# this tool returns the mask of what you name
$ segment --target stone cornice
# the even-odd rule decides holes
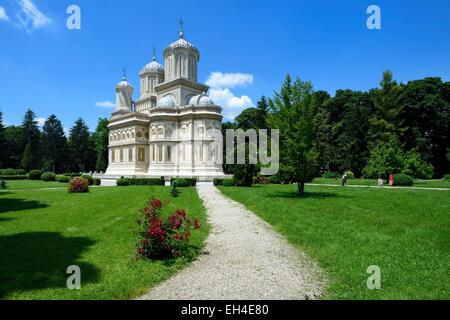
[[[154,87],[157,94],[165,90],[170,89],[174,87],[185,86],[198,91],[203,92],[208,92],[209,88],[208,86],[200,83],[189,80],[185,78],[180,78],[166,82],[164,82]]]
[[[144,114],[145,113],[133,112],[129,112],[129,113],[115,117],[113,116],[109,121],[108,129],[114,129],[117,127],[123,127],[125,124],[130,125],[146,125],[150,122],[149,121],[148,115]]]

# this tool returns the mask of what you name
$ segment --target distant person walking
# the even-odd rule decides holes
[[[382,177],[381,176],[378,180],[378,187],[380,187],[380,188],[384,186],[384,181]]]
[[[394,175],[392,174],[390,174],[389,179],[389,184],[390,186],[394,186],[395,182],[394,184]]]
[[[342,186],[344,186],[345,188],[347,181],[347,176],[345,172],[342,177]]]

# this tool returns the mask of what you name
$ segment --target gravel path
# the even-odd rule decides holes
[[[289,300],[316,299],[323,293],[323,284],[321,274],[318,267],[303,254],[290,245],[267,224],[240,204],[223,196],[213,185],[199,185],[197,189],[207,211],[212,228],[211,232],[206,241],[205,254],[189,266],[167,281],[161,284],[139,299],[145,300],[186,299],[201,300],[252,300],[285,299]]]

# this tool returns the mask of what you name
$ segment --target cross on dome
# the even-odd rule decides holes
[[[182,16],[179,21],[180,26],[179,31],[179,37],[180,39],[184,39],[184,22]]]

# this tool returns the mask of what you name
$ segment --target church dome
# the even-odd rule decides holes
[[[180,22],[179,39],[171,43],[165,50],[165,51],[169,50],[173,50],[179,48],[187,49],[193,51],[195,51],[199,56],[199,50],[190,42],[185,39],[184,34],[183,24],[182,19]]]
[[[156,57],[153,57],[153,61],[146,65],[145,65],[141,72],[143,73],[146,72],[164,72],[164,68],[161,64],[156,61]]]
[[[198,95],[191,98],[189,104],[192,105],[214,105],[214,103],[211,99],[210,97],[205,94],[200,94],[202,95]]]
[[[132,88],[132,85],[128,82],[126,78],[125,71],[124,72],[124,73],[122,81],[117,84],[118,89],[119,88],[130,87]]]
[[[198,50],[192,43],[188,41],[183,38],[181,38],[176,41],[172,43],[167,47],[171,49],[181,48],[192,49],[198,52]]]
[[[169,96],[164,97],[160,99],[157,103],[157,107],[160,108],[174,108],[176,107],[176,103],[174,97],[169,95]]]

